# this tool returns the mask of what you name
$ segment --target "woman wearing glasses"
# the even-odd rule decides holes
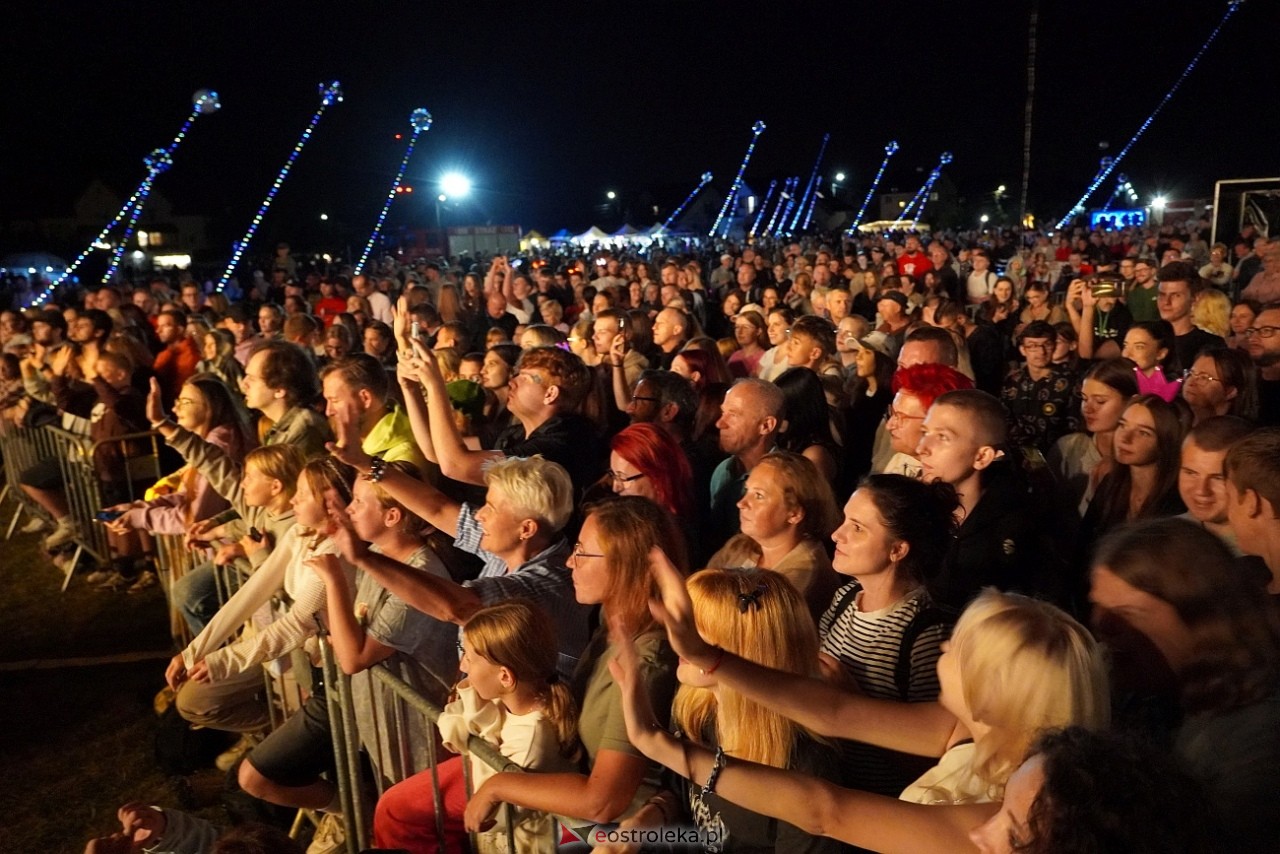
[[[1200,351],[1189,369],[1185,372],[1181,392],[1183,398],[1193,411],[1195,424],[1215,416],[1232,415],[1253,421],[1257,416],[1257,368],[1245,352],[1223,346],[1212,346]]]
[[[625,428],[613,437],[610,444],[610,470],[605,474],[614,494],[639,496],[652,500],[679,520],[688,519],[692,511],[692,472],[687,457],[670,433],[650,423],[638,423]]]
[[[466,810],[467,831],[479,831],[492,825],[494,811],[503,803],[584,819],[584,823],[612,822],[635,814],[654,793],[654,767],[629,741],[622,713],[622,698],[608,667],[617,651],[606,626],[614,624],[636,649],[638,677],[656,709],[671,709],[676,660],[666,641],[665,632],[653,622],[648,606],[650,588],[649,555],[654,546],[668,551],[677,573],[683,574],[687,568],[684,545],[672,516],[649,499],[633,496],[607,499],[594,507],[585,520],[570,561],[576,598],[582,606],[601,606],[601,624],[582,657],[569,684],[579,708],[579,734],[586,757],[584,774],[546,774],[498,773],[476,791]]]
[[[954,369],[940,364],[926,363],[900,369],[894,376],[892,385],[894,397],[885,414],[886,426],[894,454],[881,473],[902,475],[919,478],[921,472],[921,464],[915,455],[922,435],[925,416],[936,398],[948,391],[973,388],[973,381]]]

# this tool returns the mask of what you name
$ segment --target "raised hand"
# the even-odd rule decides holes
[[[1097,297],[1094,295],[1092,287],[1087,285],[1083,285],[1080,297],[1083,306],[1092,307],[1097,306]]]
[[[665,626],[673,650],[686,661],[701,669],[713,667],[719,654],[717,648],[707,643],[698,632],[694,619],[692,602],[688,594],[684,578],[661,549],[655,546],[650,551],[650,571],[659,591],[659,598],[650,601],[650,610],[655,619]]]
[[[614,336],[610,349],[610,359],[612,364],[623,364],[629,349],[625,333],[620,332]]]
[[[398,382],[402,385],[417,386],[421,383],[416,356],[410,354],[414,352],[410,346],[397,362],[396,372]]]
[[[167,416],[164,409],[161,389],[157,378],[153,377],[150,380],[145,412],[148,422],[154,424],[166,420]]]
[[[393,326],[394,337],[401,349],[408,349],[410,325],[409,307],[407,296],[402,295],[392,308]]]

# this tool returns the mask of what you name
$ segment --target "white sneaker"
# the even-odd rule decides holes
[[[50,530],[48,522],[42,517],[38,515],[32,515],[27,523],[17,530],[21,533],[41,533]]]
[[[342,816],[330,813],[324,813],[317,826],[312,842],[306,850],[306,854],[337,854],[345,850],[345,827]]]
[[[45,539],[44,544],[46,550],[52,550],[74,541],[78,533],[75,523],[68,515],[57,521],[54,531]]]

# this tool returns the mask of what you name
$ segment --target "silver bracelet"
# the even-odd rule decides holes
[[[373,483],[377,483],[381,481],[386,473],[387,463],[381,455],[374,455],[371,460],[369,472],[362,477],[367,481]]]

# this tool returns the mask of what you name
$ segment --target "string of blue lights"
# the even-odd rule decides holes
[[[798,176],[786,178],[782,191],[779,195],[778,202],[765,230],[765,233],[771,236],[777,236],[779,217],[783,214],[787,201],[794,192],[799,180]]]
[[[913,212],[916,219],[920,218],[927,203],[928,196],[941,174],[941,168],[951,163],[953,159],[952,152],[944,152],[940,157],[938,165],[930,171],[928,178],[908,203],[900,212],[898,217],[892,225],[896,227],[909,218],[909,214]]]
[[[801,231],[807,231],[812,220],[816,205],[816,201],[820,194],[818,189],[818,185],[815,185],[812,195],[810,196],[801,227]]]
[[[700,180],[697,186],[692,190],[663,223],[663,229],[669,229],[672,225],[694,198],[713,178],[712,172],[708,171],[700,175]]]
[[[748,233],[748,237],[752,238],[758,233],[759,227],[764,218],[765,214],[777,188],[777,179],[771,181],[765,196],[757,212],[751,228]]]
[[[1117,175],[1116,182],[1116,186],[1112,193],[1108,198],[1102,209],[1109,212],[1118,199],[1123,195],[1127,195],[1130,204],[1138,202],[1138,194],[1134,189],[1127,175],[1123,174]]]
[[[827,132],[824,136],[808,182],[795,214],[790,223],[789,233],[795,233],[800,226],[800,222],[805,213],[809,209],[810,199],[814,197],[820,168],[830,136]],[[804,226],[807,228],[808,223],[806,219]]]
[[[767,210],[762,211],[761,221],[764,223],[763,228],[757,228],[756,234],[770,235],[775,222],[784,204],[790,183],[790,178],[784,178],[778,187],[773,203],[773,210],[770,215]]]
[[[733,182],[720,211],[708,232],[708,237],[714,237],[720,225],[730,211],[740,189],[745,170],[750,160],[759,137],[767,127],[763,121],[757,120],[752,127],[753,136]],[[730,223],[725,221],[725,231],[723,236],[727,236]]]
[[[418,108],[411,113],[410,120],[412,131],[405,154],[381,209],[374,228],[355,268],[355,274],[361,274],[380,235],[391,205],[397,195],[419,136],[431,128],[433,120],[430,112],[424,108]]]
[[[900,147],[898,141],[891,141],[884,147],[884,157],[863,201],[857,215],[845,233],[850,235],[854,234],[861,223],[872,198],[878,187],[889,162],[893,155],[897,153]]]
[[[797,201],[797,197],[799,190],[799,176],[793,176],[790,180],[790,190],[784,197],[781,213],[776,229],[772,232],[773,236],[778,237],[783,235],[785,231],[785,225]]]
[[[103,248],[107,237],[127,215],[135,225],[143,203],[150,192],[155,176],[172,164],[173,155],[186,136],[197,117],[217,112],[221,107],[220,100],[216,90],[202,89],[192,94],[193,109],[168,145],[150,153],[144,160],[149,172],[110,221],[68,267],[27,305],[37,305],[49,299],[58,286],[74,273],[88,256],[96,249]],[[118,266],[128,238],[132,233],[131,229],[116,249],[111,272]],[[163,154],[167,162],[160,170],[153,172],[151,166]]]
[[[260,205],[243,237],[235,243],[231,258],[223,272],[216,288],[219,293],[223,291],[248,247],[261,222],[294,164],[329,106],[334,103],[342,103],[343,97],[339,82],[335,81],[328,84],[320,84],[321,104],[314,114],[277,175],[267,195]]]
[[[1244,0],[1229,0],[1227,10],[1205,41],[1171,87],[1117,155],[1109,161],[1089,185],[1084,194],[1070,210],[1056,224],[1056,229],[1062,229],[1075,217],[1084,212],[1086,203],[1147,130],[1199,63],[1201,59],[1218,36],[1227,22],[1238,10]]]

